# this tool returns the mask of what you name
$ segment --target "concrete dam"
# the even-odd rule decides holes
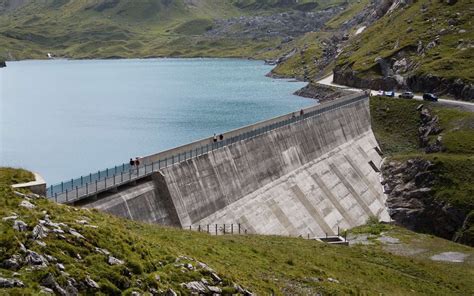
[[[310,235],[314,236],[335,235],[339,229],[346,229],[364,224],[369,217],[375,216],[382,220],[389,220],[378,169],[381,163],[381,153],[371,129],[369,99],[365,94],[356,94],[325,104],[312,107],[222,134],[225,140],[221,146],[210,138],[143,158],[145,167],[144,172],[137,170],[136,177],[114,175],[103,188],[95,180],[95,187],[90,184],[85,189],[74,186],[65,199],[57,201],[96,209],[130,219],[185,228],[219,224],[237,224],[251,233],[302,236]]]

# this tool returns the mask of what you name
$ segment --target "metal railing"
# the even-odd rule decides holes
[[[294,112],[268,120],[234,130],[223,134],[224,139],[214,142],[212,137],[208,138],[152,155],[141,158],[142,165],[138,167],[132,167],[128,164],[123,164],[74,179],[52,185],[47,188],[47,196],[59,203],[70,203],[92,195],[112,189],[124,184],[140,179],[169,166],[206,154],[212,151],[241,141],[250,139],[276,129],[322,114],[359,101],[367,98],[367,94],[355,94],[323,105],[319,105],[303,109],[299,112]]]

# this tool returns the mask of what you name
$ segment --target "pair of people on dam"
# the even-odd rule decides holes
[[[136,166],[137,170],[140,164],[140,160],[139,157],[136,157],[135,160],[132,158],[131,157],[129,162],[130,166],[130,168],[131,170],[134,166],[135,168]]]
[[[219,137],[220,142],[221,141],[225,138],[224,137],[221,133],[219,136],[218,138],[217,135],[214,133],[213,140],[213,142],[217,142],[217,141]]]

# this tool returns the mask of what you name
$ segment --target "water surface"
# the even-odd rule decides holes
[[[228,59],[151,59],[147,60],[96,60],[70,61],[66,60],[9,62],[6,68],[0,69],[0,165],[21,167],[38,172],[51,184],[126,162],[131,157],[147,155],[232,129],[296,110],[314,104],[313,100],[298,97],[291,94],[305,83],[272,79],[265,76],[272,68],[259,61]]]

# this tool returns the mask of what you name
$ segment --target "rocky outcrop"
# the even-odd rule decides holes
[[[387,195],[387,204],[391,218],[398,224],[414,231],[429,233],[451,240],[456,239],[456,233],[462,228],[468,214],[466,209],[457,208],[441,200],[435,199],[433,187],[436,183],[437,179],[437,167],[429,161],[422,159],[411,159],[411,160],[400,162],[391,161],[383,164],[382,169],[384,180],[383,182],[385,191]]]
[[[394,77],[378,77],[368,78],[364,77],[359,73],[353,70],[349,67],[336,66],[333,71],[334,76],[333,81],[338,84],[364,89],[387,90],[391,90],[399,88],[399,84]]]
[[[350,92],[340,88],[337,88],[319,84],[311,84],[311,83],[299,90],[294,93],[296,95],[308,98],[317,99],[321,103],[334,100],[339,98],[350,93]]]
[[[426,153],[432,153],[441,152],[445,150],[442,141],[442,136],[438,134],[442,133],[442,129],[439,124],[439,119],[437,115],[432,115],[429,109],[425,108],[422,103],[418,107],[420,118],[420,125],[418,129],[418,133],[419,145]],[[433,141],[432,139],[435,134],[439,136]]]
[[[429,74],[425,75],[415,75],[409,76],[406,80],[406,85],[412,90],[416,92],[427,92],[436,93],[442,95],[449,95],[459,100],[474,101],[474,84],[471,82],[467,82],[460,79],[449,79],[443,78]]]
[[[6,62],[4,61],[0,61],[0,68],[5,67],[6,67]]]
[[[380,90],[409,89],[413,91],[422,93],[427,92],[454,97],[456,100],[474,101],[474,84],[460,79],[451,79],[441,78],[430,74],[424,75],[412,75],[408,76],[400,74],[396,74],[400,69],[406,65],[406,60],[395,60],[391,65],[387,63],[387,59],[378,59],[378,65],[381,75],[376,77],[366,77],[366,74],[352,70],[350,66],[337,66],[334,70],[334,82],[340,84],[353,87]]]

